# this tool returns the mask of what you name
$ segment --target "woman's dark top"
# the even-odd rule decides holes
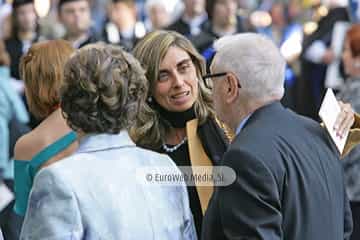
[[[189,195],[190,206],[194,219],[194,221],[198,237],[200,237],[202,220],[203,216],[202,215],[202,211],[200,202],[198,194],[195,186],[187,186],[188,195]],[[175,163],[178,166],[191,166],[189,151],[187,142],[184,143],[184,144],[179,147],[176,151],[172,152],[165,152],[162,147],[159,151],[160,153],[164,153],[168,155]],[[174,146],[168,145],[169,147],[173,147]]]
[[[228,141],[223,131],[216,123],[214,119],[210,119],[199,127],[197,132],[205,152],[214,165],[220,165],[221,160],[222,156],[226,150],[228,145]],[[203,216],[199,197],[195,186],[187,186],[187,190],[189,195],[190,207],[193,215],[196,229],[198,237],[200,238],[202,220]],[[178,166],[191,166],[191,162],[190,157],[188,146],[188,142],[186,142],[173,152],[165,152],[163,148],[157,149],[158,152],[167,154],[175,163]],[[170,145],[167,145],[169,148],[174,147]]]

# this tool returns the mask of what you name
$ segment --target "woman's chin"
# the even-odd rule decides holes
[[[178,105],[174,105],[172,106],[170,111],[177,112],[183,112],[189,110],[192,106],[194,104],[190,103],[186,103],[188,104]]]
[[[172,101],[171,104],[171,111],[178,112],[180,112],[188,110],[193,106],[194,102],[195,101],[186,100],[188,101]]]

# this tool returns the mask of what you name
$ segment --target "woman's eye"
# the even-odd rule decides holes
[[[160,74],[159,77],[159,81],[166,81],[168,78],[168,74]]]
[[[179,71],[182,72],[184,72],[191,66],[187,64],[185,65],[180,66],[180,67]]]

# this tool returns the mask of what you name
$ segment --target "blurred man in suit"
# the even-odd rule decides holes
[[[64,25],[66,32],[63,38],[68,41],[71,42],[74,48],[80,48],[88,44],[96,42],[100,39],[97,35],[92,27],[90,5],[88,0],[58,0],[58,14],[60,22]]]
[[[350,209],[344,186],[343,171],[336,148],[326,132],[316,122],[298,115],[282,106],[280,101],[284,93],[284,82],[285,62],[278,49],[269,39],[255,33],[248,33],[225,37],[215,43],[216,52],[211,68],[212,75],[208,75],[207,80],[211,79],[215,109],[220,119],[236,131],[236,136],[223,158],[223,165],[230,167],[236,172],[237,178],[230,186],[216,188],[203,221],[202,240],[240,240],[244,239],[278,240],[282,239],[301,240],[330,240],[349,239],[352,229],[352,222]]]
[[[32,44],[39,41],[44,40],[40,35],[39,32],[38,18],[35,10],[34,1],[32,0],[14,0],[12,3],[12,23],[11,36],[5,40],[6,51],[9,53],[10,59],[10,69],[11,77],[16,79],[20,79],[19,70],[19,64],[21,56],[29,49]]]
[[[205,0],[183,0],[184,6],[184,11],[181,17],[168,27],[168,30],[172,30],[177,32],[189,38],[195,37],[196,35],[200,34],[204,27],[204,24],[207,22],[208,18],[205,7]]]

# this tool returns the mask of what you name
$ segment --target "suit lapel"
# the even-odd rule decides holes
[[[206,174],[209,169],[212,169],[212,164],[210,160],[206,154],[203,148],[199,138],[197,134],[198,122],[197,118],[187,122],[186,127],[187,135],[188,139],[188,143],[190,158],[193,174],[200,175]],[[203,215],[204,215],[213,192],[213,184],[205,183],[206,186],[199,186],[198,182],[195,182],[196,187],[200,201]],[[198,167],[203,166],[207,167],[206,169]]]

